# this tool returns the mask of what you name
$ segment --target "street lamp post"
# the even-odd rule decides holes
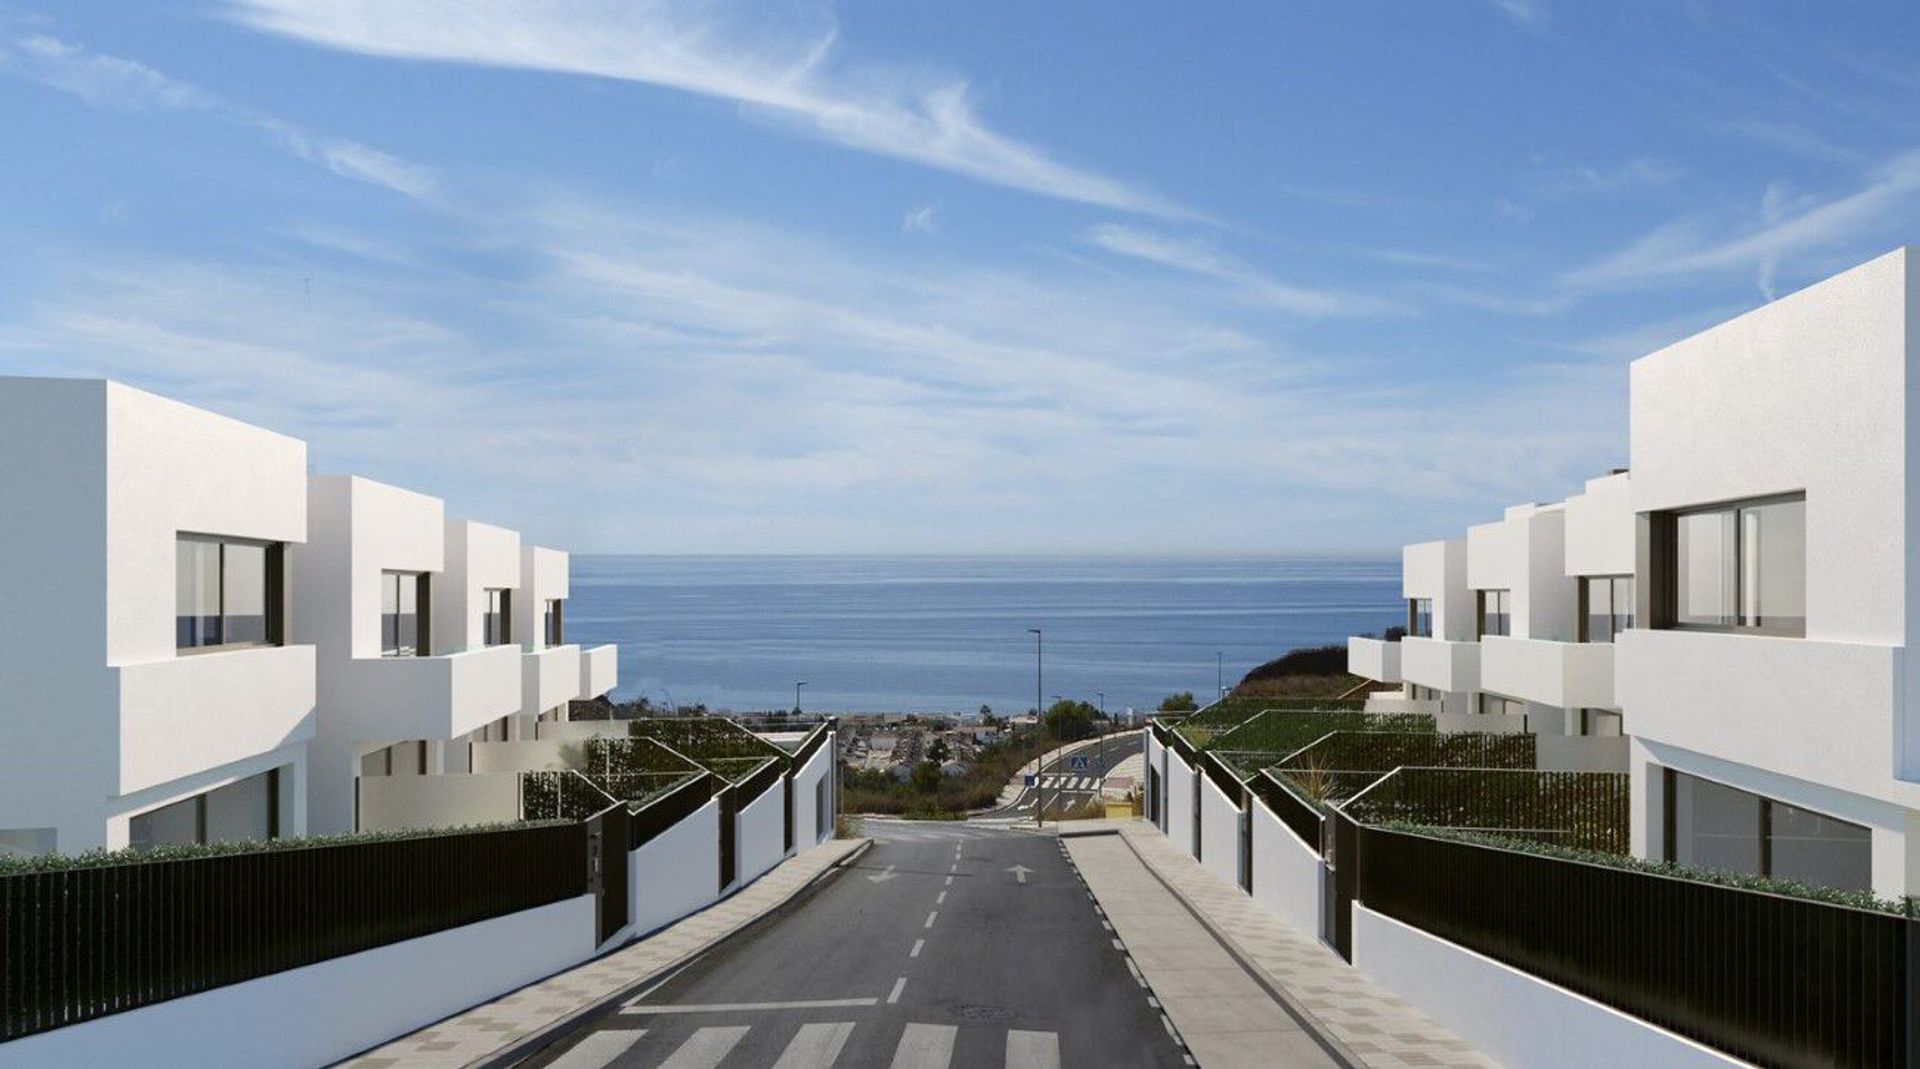
[[[1036,730],[1041,726],[1043,683],[1043,633],[1041,628],[1031,628],[1027,631],[1036,636]],[[1035,760],[1035,774],[1036,826],[1044,826],[1044,798],[1041,785],[1041,765],[1044,751],[1040,751]]]
[[[1216,655],[1217,663],[1217,693],[1216,697],[1223,699],[1225,695],[1223,668],[1223,653],[1217,651]]]
[[[1101,762],[1100,771],[1103,782],[1107,769],[1107,737],[1109,725],[1105,722],[1106,718],[1104,707],[1104,692],[1096,692],[1098,698],[1101,723],[1099,727],[1101,732],[1100,739],[1100,758]]]
[[[794,712],[796,716],[800,714],[801,710],[801,688],[807,685],[807,681],[802,680],[795,683],[795,695]]]

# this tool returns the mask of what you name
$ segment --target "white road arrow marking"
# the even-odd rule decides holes
[[[1023,865],[1016,863],[1017,864],[1004,870],[1012,873],[1016,876],[1018,883],[1022,885],[1026,884],[1028,875],[1033,871]]]
[[[870,882],[879,883],[895,878],[895,865],[889,865],[881,872],[867,877]]]

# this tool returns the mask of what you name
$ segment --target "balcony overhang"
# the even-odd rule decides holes
[[[1400,643],[1361,637],[1351,637],[1348,642],[1348,669],[1352,674],[1383,683],[1401,683],[1401,658]]]
[[[1616,708],[1613,676],[1614,650],[1610,643],[1575,643],[1488,635],[1480,641],[1480,689],[1505,696],[1563,708]]]
[[[1474,642],[1460,642],[1429,638],[1406,637],[1401,642],[1401,675],[1402,681],[1446,692],[1472,692],[1480,689],[1479,664],[1479,644]]]
[[[564,645],[523,653],[521,670],[522,690],[521,714],[537,716],[577,698],[581,672],[581,651],[577,645]]]
[[[606,644],[582,650],[579,657],[578,697],[583,700],[595,699],[610,693],[618,684],[617,645]]]
[[[329,713],[351,718],[354,739],[362,743],[416,739],[449,740],[520,710],[523,698],[521,675],[522,650],[516,645],[504,645],[455,654],[423,657],[357,658],[352,662],[340,703],[329,697]]]
[[[312,739],[316,697],[314,648],[305,644],[207,652],[117,667],[119,698],[120,794],[127,794]]]

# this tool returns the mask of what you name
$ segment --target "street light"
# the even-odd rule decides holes
[[[1036,729],[1040,727],[1041,708],[1043,689],[1043,633],[1041,628],[1031,628],[1026,631],[1036,636]],[[1044,800],[1040,782],[1041,762],[1044,751],[1040,751],[1035,757],[1035,771],[1036,827],[1044,826]]]
[[[802,680],[795,683],[795,695],[794,712],[796,716],[800,714],[801,710],[801,699],[800,694],[801,688],[807,685],[807,681]]]
[[[1103,781],[1107,770],[1107,752],[1106,741],[1109,725],[1105,723],[1106,719],[1104,708],[1104,692],[1096,692],[1098,698],[1101,723],[1098,727],[1101,733],[1100,738],[1100,756],[1101,764],[1100,769]]]
[[[1216,656],[1217,662],[1217,697],[1223,699],[1225,695],[1223,668],[1223,654],[1217,650]]]

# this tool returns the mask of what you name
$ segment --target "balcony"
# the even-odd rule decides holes
[[[1429,638],[1406,637],[1400,642],[1401,676],[1403,681],[1447,692],[1472,692],[1480,689],[1479,668],[1479,644],[1474,642],[1460,642]]]
[[[523,653],[521,672],[522,699],[519,711],[525,715],[536,716],[556,707],[563,707],[578,695],[578,688],[582,677],[581,652],[577,645],[563,645]]]
[[[1563,708],[1616,708],[1613,681],[1613,647],[1606,643],[1575,643],[1488,635],[1480,641],[1480,689],[1515,698]]]
[[[315,659],[313,646],[296,645],[201,653],[118,667],[120,794],[130,793],[310,739],[314,735]]]
[[[1401,658],[1400,643],[1361,637],[1350,637],[1348,644],[1348,656],[1349,673],[1368,679],[1385,683],[1397,683],[1401,681]]]
[[[1666,747],[1676,747],[1721,760],[1912,806],[1914,781],[1920,781],[1920,749],[1903,682],[1902,646],[1783,637],[1633,628],[1616,639],[1617,691],[1630,733],[1659,761]]]
[[[450,655],[417,657],[355,658],[341,681],[341,701],[328,700],[330,711],[336,706],[353,719],[353,737],[361,743],[415,739],[448,740],[520,710],[523,699],[521,677],[523,651],[516,645],[504,645]]]
[[[608,644],[582,650],[579,659],[579,690],[577,696],[583,700],[597,698],[607,694],[617,686],[617,645]]]

